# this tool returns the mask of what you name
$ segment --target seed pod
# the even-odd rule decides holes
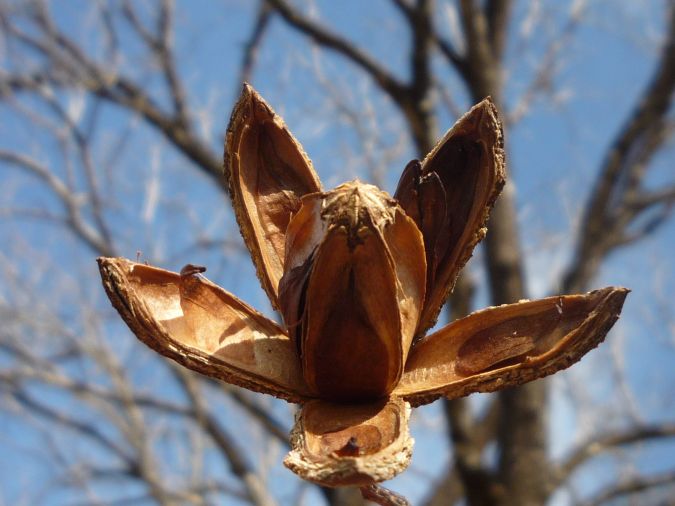
[[[362,486],[390,479],[407,467],[411,457],[414,440],[409,435],[408,422],[411,405],[399,399],[391,399],[372,404],[360,405],[333,404],[322,401],[312,401],[302,406],[296,417],[296,422],[291,434],[291,451],[284,460],[285,465],[303,478],[329,487],[348,486]]]
[[[504,183],[504,160],[502,127],[494,104],[487,98],[475,106],[454,125],[421,163],[415,160],[408,164],[401,177],[394,197],[398,200],[405,211],[416,222],[424,237],[427,267],[426,300],[417,333],[420,338],[427,329],[433,326],[440,310],[454,284],[460,270],[471,256],[473,249],[485,234],[485,224],[490,210]]]
[[[493,103],[487,98],[461,118],[423,161],[410,162],[402,175],[394,200],[373,186],[353,181],[323,194],[310,162],[283,122],[252,88],[246,84],[228,127],[224,168],[240,228],[270,302],[284,315],[284,329],[200,275],[206,269],[188,264],[179,274],[118,258],[98,258],[103,284],[111,302],[138,338],[156,351],[202,374],[302,404],[291,437],[292,450],[284,463],[303,478],[328,486],[368,486],[393,477],[408,466],[413,442],[408,433],[409,409],[443,396],[451,398],[509,387],[551,374],[572,364],[601,341],[618,317],[628,289],[611,287],[581,295],[566,295],[487,308],[422,337],[433,324],[459,272],[485,233],[485,220],[505,180],[501,126]]]
[[[296,402],[304,401],[310,396],[303,380],[299,360],[291,341],[277,325],[232,295],[197,274],[204,269],[187,265],[180,274],[118,258],[98,258],[99,267],[105,289],[113,305],[137,337],[154,350],[197,372],[241,386]]]
[[[330,192],[305,197],[300,211],[292,219],[287,232],[286,270],[280,284],[281,311],[300,351],[305,379],[310,389],[323,399],[350,401],[375,399],[388,395],[399,380],[417,324],[424,296],[425,260],[421,234],[412,220],[405,215],[395,201],[373,186],[354,181],[343,185]]]
[[[240,230],[253,259],[258,276],[273,306],[278,309],[277,285],[283,273],[285,234],[291,215],[299,210],[301,196],[321,189],[320,181],[303,149],[287,128],[283,121],[252,87],[246,84],[232,114],[226,137],[224,170]]]
[[[610,287],[584,294],[559,296],[487,308],[456,321],[417,342],[411,350],[404,375],[393,394],[403,397],[415,406],[428,403],[441,396],[453,398],[476,392],[492,391],[516,385],[554,373],[571,365],[601,342],[618,317],[628,290],[624,288]]]

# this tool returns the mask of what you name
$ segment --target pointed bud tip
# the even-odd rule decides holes
[[[236,124],[243,122],[251,122],[254,115],[258,121],[259,120],[265,121],[273,119],[276,115],[273,109],[264,99],[252,85],[245,81],[242,86],[242,90],[240,95],[233,108],[228,131],[234,130]],[[279,117],[276,121],[281,121]]]
[[[607,291],[606,300],[608,305],[612,305],[615,309],[617,314],[621,312],[626,298],[631,291],[630,289],[623,287],[618,287],[612,286],[604,289],[601,291]]]
[[[397,206],[396,202],[389,194],[370,184],[364,183],[358,180],[353,180],[339,186],[325,194],[325,200],[322,212],[322,217],[332,224],[340,224],[354,231],[364,226],[381,226],[392,221],[394,217],[393,210]]]
[[[476,115],[480,114],[480,119],[476,123],[477,126],[482,123],[487,122],[493,122],[500,123],[500,117],[498,109],[490,94],[474,106],[472,108],[467,114],[467,116]]]
[[[180,274],[182,278],[191,276],[199,274],[206,272],[206,267],[191,264],[187,264],[181,269]]]
[[[240,95],[240,97],[248,96],[253,95],[258,93],[252,85],[249,82],[245,81],[242,84],[242,89]]]

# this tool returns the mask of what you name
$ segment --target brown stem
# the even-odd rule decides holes
[[[376,484],[372,484],[360,488],[363,498],[373,502],[381,506],[410,506],[410,503],[402,496],[386,488]]]

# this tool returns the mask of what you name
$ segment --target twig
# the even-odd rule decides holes
[[[656,69],[650,82],[643,91],[636,107],[607,151],[599,176],[596,181],[583,214],[574,258],[567,270],[563,284],[563,291],[582,291],[596,273],[602,259],[619,246],[630,243],[653,231],[672,211],[672,203],[661,208],[662,216],[652,223],[631,232],[628,227],[641,217],[652,206],[634,206],[635,198],[639,200],[644,191],[641,186],[646,170],[647,164],[666,140],[666,118],[671,106],[675,89],[675,8],[671,8],[668,34]]]
[[[262,0],[259,6],[250,36],[244,45],[242,61],[239,77],[235,87],[238,94],[243,83],[251,81],[260,46],[268,28],[272,12],[271,7],[263,0]]]
[[[625,431],[595,437],[581,443],[567,456],[554,473],[549,489],[554,490],[568,479],[574,471],[588,460],[601,454],[610,449],[651,440],[675,437],[675,424],[662,424],[651,426],[629,428]]]
[[[641,476],[630,478],[609,486],[603,489],[589,500],[580,503],[580,506],[599,506],[622,497],[670,485],[675,485],[675,470],[666,472],[650,476]],[[664,502],[658,504],[672,504]],[[638,503],[643,503],[639,500]]]
[[[287,23],[302,33],[308,36],[319,45],[332,49],[347,58],[360,67],[380,85],[381,89],[391,96],[397,103],[405,93],[405,85],[398,81],[389,71],[385,69],[370,55],[358,48],[349,41],[336,34],[305,16],[285,0],[266,0]]]
[[[363,498],[373,502],[381,506],[410,506],[410,503],[402,496],[386,488],[376,484],[372,484],[360,488]]]
[[[274,502],[267,492],[262,482],[242,455],[240,449],[234,440],[208,410],[194,374],[178,365],[171,364],[171,370],[176,378],[183,388],[195,411],[195,420],[212,439],[226,459],[231,470],[242,482],[246,488],[248,496],[252,503],[258,506],[273,506]]]

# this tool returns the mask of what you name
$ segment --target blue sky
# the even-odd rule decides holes
[[[652,72],[663,27],[662,1],[622,2],[594,1],[566,47],[554,90],[561,101],[536,100],[527,116],[507,132],[510,175],[515,183],[530,295],[543,296],[556,290],[555,282],[570,257],[574,224],[606,149]],[[114,106],[103,106],[96,122],[93,149],[110,206],[106,213],[121,254],[133,258],[137,251],[172,271],[189,262],[208,266],[207,276],[270,316],[272,311],[257,281],[250,260],[236,248],[239,236],[227,200],[211,179],[190,168],[187,160],[162,143],[158,133]],[[340,99],[356,111],[374,110],[366,128],[378,129],[374,155],[387,148],[399,148],[387,163],[384,188],[392,192],[401,170],[414,154],[401,117],[389,101],[376,93],[371,81],[339,57],[310,51],[306,41],[275,20],[264,42],[252,83],[283,117],[307,151],[327,188],[354,177],[368,178],[363,151],[353,127],[345,123],[326,95],[326,81],[334,86]],[[670,224],[639,244],[611,255],[593,286],[624,285],[632,289],[621,321],[613,333],[620,343],[628,385],[636,395],[640,413],[646,420],[673,419],[672,391],[674,350],[672,312],[660,302],[671,298],[675,284],[672,261],[667,261],[675,245],[675,227]],[[202,123],[204,139],[220,155],[224,131],[237,91],[241,48],[249,32],[255,3],[235,0],[220,1],[177,1],[176,53],[191,105],[209,118]],[[86,319],[77,303],[90,300],[97,309],[109,307],[97,281],[93,253],[54,223],[4,217],[0,219],[0,257],[11,262],[45,311],[62,317],[75,332],[86,330]],[[368,2],[316,2],[321,18],[404,78],[407,72],[405,27],[387,1]],[[610,348],[607,344],[553,382],[552,454],[559,457],[582,428],[569,391],[582,384],[590,401],[615,407],[621,402],[615,390]],[[0,421],[0,449],[7,456],[0,461],[0,503],[13,504],[36,479],[47,486],[54,471],[41,460],[40,448],[46,440],[32,425],[5,414]],[[564,24],[562,2],[542,2],[544,26],[535,25],[530,33],[522,23],[530,3],[517,1],[514,17],[516,26],[508,48],[505,103],[514,105],[541,57],[543,43]],[[448,461],[442,412],[437,404],[418,411],[413,423],[416,450],[411,468],[390,484],[417,503]],[[176,397],[167,373],[113,316],[98,326],[140,389],[168,398]],[[31,153],[61,175],[68,174],[62,147],[46,131],[4,104],[0,108],[0,147]],[[60,210],[58,202],[34,179],[0,164],[4,208]],[[87,14],[89,2],[57,2],[59,24],[96,54],[102,41]],[[147,63],[137,40],[121,25],[121,45],[128,58],[122,68],[142,81],[154,93],[162,84],[142,70]],[[577,480],[580,490],[591,490],[614,476],[611,464],[604,462],[586,467]],[[279,447],[269,479],[282,498],[295,492],[295,478],[279,465],[284,451]],[[669,446],[645,447],[635,467],[675,465]],[[673,144],[657,157],[652,183],[656,186],[672,178]],[[83,125],[94,104],[78,94],[64,93],[61,98]],[[189,248],[195,235],[235,243],[235,253],[221,249],[197,250]],[[460,110],[470,107],[457,77],[437,66]],[[248,424],[241,412],[220,400],[217,411],[230,429]],[[81,404],[36,386],[36,395],[55,405],[72,402],[75,410],[83,409]],[[0,282],[0,302],[22,303],[6,279]],[[90,379],[97,374],[84,363],[69,368],[71,376]],[[39,496],[40,504],[69,504],[69,494]],[[455,118],[439,105],[439,130],[449,129]],[[181,458],[179,447],[168,444],[158,452],[170,461]],[[208,472],[215,476],[228,475],[222,463],[210,458]],[[278,415],[290,423],[290,413],[285,403],[269,401]],[[0,50],[0,69],[12,70],[5,47]],[[481,281],[480,248],[471,266]],[[484,289],[478,291],[476,306],[486,305],[487,295]],[[26,106],[45,113],[44,105],[26,101]],[[624,418],[605,420],[609,427],[626,423]],[[262,454],[267,447],[258,441],[251,453]],[[78,452],[95,452],[93,447],[78,443]],[[555,504],[569,504],[569,497],[560,493]],[[13,364],[0,353],[0,368]],[[165,430],[171,434],[174,421],[166,419]],[[116,143],[127,132],[122,150]],[[114,158],[109,175],[104,166]],[[159,200],[151,206],[153,191]],[[485,399],[476,395],[476,406]]]

